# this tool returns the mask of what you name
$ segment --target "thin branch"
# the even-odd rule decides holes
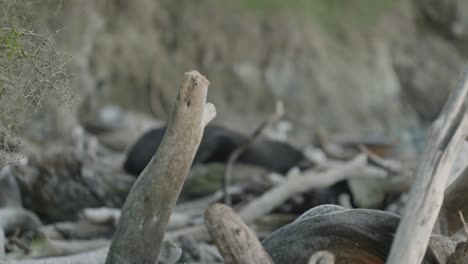
[[[276,108],[275,112],[269,118],[264,121],[257,127],[249,138],[242,144],[235,149],[230,155],[225,168],[225,172],[223,180],[224,201],[226,205],[231,205],[231,198],[228,192],[228,188],[229,188],[232,176],[232,170],[235,163],[239,157],[250,145],[254,143],[257,138],[259,138],[262,133],[265,129],[273,124],[279,120],[284,114],[284,107],[281,101],[276,102]]]
[[[460,220],[462,223],[464,227],[465,233],[468,237],[468,227],[466,221],[465,221],[463,213],[460,210],[459,212]]]

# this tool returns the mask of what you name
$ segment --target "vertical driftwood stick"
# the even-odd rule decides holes
[[[205,220],[208,230],[218,249],[223,257],[226,264],[236,264],[240,263],[247,264],[273,264],[272,260],[259,241],[257,237],[241,219],[230,207],[220,204],[214,204],[206,211]]]
[[[454,162],[468,133],[468,117],[467,106],[468,82],[465,80],[464,86],[453,92],[449,98],[437,120],[433,124],[430,137],[418,168],[416,179],[412,187],[407,205],[394,240],[387,263],[392,264],[411,263],[418,264],[422,261],[426,251],[430,236],[443,201],[444,192],[447,180]]]
[[[216,114],[214,106],[206,103],[207,90],[210,82],[196,71],[186,73],[169,120],[168,127],[163,140],[156,154],[138,178],[127,198],[122,210],[122,214],[107,257],[106,263],[137,263],[148,264],[157,263],[158,255],[168,221],[201,140],[205,125],[211,121]]]

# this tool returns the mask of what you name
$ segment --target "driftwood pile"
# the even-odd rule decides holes
[[[93,138],[78,131],[75,146],[29,155],[22,163],[4,166],[0,171],[0,263],[22,264],[65,263],[265,263],[451,263],[466,263],[468,230],[463,217],[468,215],[468,165],[462,162],[462,169],[453,170],[454,164],[466,142],[468,134],[468,83],[454,91],[433,128],[415,175],[405,163],[384,157],[390,145],[364,142],[353,144],[338,143],[326,137],[326,133],[318,130],[316,146],[306,151],[307,162],[300,161],[280,176],[276,172],[247,178],[236,184],[230,182],[238,172],[235,162],[253,161],[245,152],[259,154],[265,146],[248,148],[257,141],[263,130],[281,116],[282,110],[280,104],[277,112],[225,157],[226,169],[224,188],[204,197],[177,202],[193,162],[200,159],[199,147],[204,148],[204,129],[216,115],[215,106],[206,102],[209,81],[197,72],[190,72],[185,75],[170,118],[154,156],[138,177],[128,174],[121,169],[125,156],[102,146]],[[307,203],[307,196],[330,197],[340,205],[318,205],[297,217],[291,208],[298,204],[311,208],[319,203]],[[268,170],[269,159],[260,159]],[[347,188],[337,192],[344,182]]]

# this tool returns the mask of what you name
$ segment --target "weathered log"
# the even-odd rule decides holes
[[[416,263],[421,263],[425,253],[433,229],[443,201],[446,184],[454,163],[461,148],[468,135],[468,112],[467,107],[468,97],[468,77],[461,88],[454,91],[449,98],[444,107],[438,119],[434,122],[429,140],[418,167],[416,179],[411,189],[409,196],[409,200],[406,206],[401,223],[398,229],[387,264]]]
[[[394,234],[399,222],[399,216],[379,210],[363,209],[345,209],[339,206],[329,205],[322,205],[308,211],[292,223],[285,226],[272,233],[261,242],[275,263],[288,263],[307,264],[311,256],[318,251],[326,250],[335,256],[335,263],[342,264],[384,263],[390,249]],[[439,264],[432,251],[428,249],[423,264]]]
[[[155,155],[139,177],[129,194],[123,207],[121,216],[106,260],[106,264],[119,263],[156,263],[161,245],[168,222],[203,135],[204,127],[213,119],[216,114],[214,106],[206,103],[206,99],[209,81],[197,72],[193,71],[186,74],[180,90],[164,137]]]
[[[205,223],[212,238],[218,249],[223,257],[225,264],[232,264],[243,263],[246,264],[273,264],[271,258],[262,246],[254,232],[250,230],[250,229],[230,207],[220,204],[213,204],[207,211],[205,217]]]

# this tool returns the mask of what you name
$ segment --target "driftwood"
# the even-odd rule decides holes
[[[205,217],[205,222],[210,234],[221,254],[226,264],[234,264],[238,263],[251,264],[273,264],[271,258],[262,246],[254,232],[250,230],[248,226],[244,224],[238,215],[229,207],[221,204],[213,204],[207,211]]]
[[[204,127],[213,119],[216,114],[214,106],[206,103],[206,99],[209,81],[197,72],[193,71],[186,74],[180,90],[163,140],[156,154],[139,177],[129,194],[122,210],[122,214],[106,260],[106,264],[117,263],[153,263],[157,261],[160,248],[169,218],[177,200],[181,189],[189,170],[198,147],[202,138]]]
[[[390,248],[394,233],[399,223],[399,216],[379,210],[363,209],[345,209],[341,207],[332,205],[322,205],[309,210],[293,222],[277,230],[265,238],[262,243],[265,248],[275,263],[290,263],[305,264],[309,262],[311,256],[318,251],[326,250],[335,256],[336,263],[351,264],[374,263],[384,263]],[[429,249],[422,263],[427,264],[439,264],[431,249]]]
[[[423,258],[442,203],[447,180],[451,171],[458,154],[468,134],[468,114],[467,110],[468,94],[468,78],[462,88],[458,89],[451,94],[440,115],[433,125],[430,138],[419,165],[415,182],[413,184],[406,207],[391,250],[387,264],[413,263],[421,263]]]
[[[384,171],[367,165],[367,159],[365,155],[360,155],[352,160],[342,165],[324,172],[322,173],[317,173],[313,171],[306,171],[299,175],[294,175],[294,172],[286,178],[284,182],[266,192],[260,197],[251,202],[238,213],[244,221],[248,223],[267,213],[288,199],[298,194],[300,194],[314,188],[325,188],[345,179],[355,177],[374,177],[383,178],[387,175]]]

